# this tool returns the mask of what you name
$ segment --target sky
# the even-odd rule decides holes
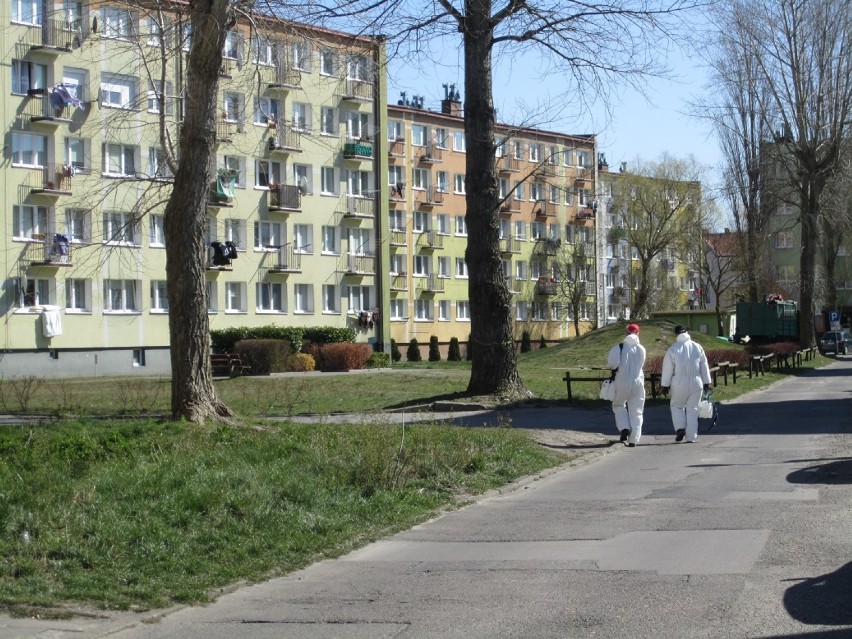
[[[698,162],[709,167],[709,182],[713,182],[721,159],[721,152],[709,126],[704,122],[689,115],[689,103],[701,97],[705,90],[706,76],[700,65],[676,52],[668,61],[674,79],[655,79],[649,82],[646,97],[633,90],[622,90],[620,95],[614,97],[608,113],[602,104],[590,104],[591,113],[581,113],[575,104],[570,104],[559,113],[545,117],[540,115],[542,105],[555,102],[561,91],[535,71],[537,60],[495,60],[494,81],[494,100],[499,120],[515,124],[526,119],[539,119],[538,128],[569,134],[597,134],[598,151],[604,153],[611,170],[616,170],[622,161],[632,165],[638,159],[649,161],[657,160],[665,153],[682,159],[692,154]],[[397,103],[403,90],[409,100],[415,95],[423,96],[425,109],[438,110],[445,94],[443,84],[455,84],[458,91],[463,93],[463,79],[457,52],[447,51],[442,66],[433,65],[419,69],[391,60],[389,65],[388,98],[390,103]]]

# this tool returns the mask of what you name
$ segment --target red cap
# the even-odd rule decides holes
[[[627,335],[628,334],[637,334],[637,336],[640,332],[640,328],[637,324],[633,323],[630,323],[626,328]]]

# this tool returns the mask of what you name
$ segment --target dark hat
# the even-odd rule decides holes
[[[676,325],[674,329],[674,333],[678,335],[687,332],[687,327],[680,325]]]
[[[639,334],[640,332],[640,327],[636,324],[634,323],[630,323],[626,328],[626,333],[629,334]]]

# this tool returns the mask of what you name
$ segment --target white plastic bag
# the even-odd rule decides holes
[[[608,401],[613,401],[615,397],[615,386],[614,381],[608,379],[602,383],[599,395],[601,399]]]
[[[698,407],[698,417],[701,419],[713,419],[713,405],[712,400],[708,399],[703,399],[699,402]]]

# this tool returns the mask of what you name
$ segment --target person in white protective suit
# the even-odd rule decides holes
[[[701,345],[692,341],[686,327],[679,325],[675,327],[676,341],[666,352],[663,362],[661,381],[661,389],[664,394],[671,392],[670,407],[673,425],[676,435],[676,441],[683,441],[684,437],[688,443],[696,442],[698,431],[698,406],[703,391],[711,389],[711,379],[707,357]]]
[[[616,371],[614,380],[615,396],[612,402],[612,408],[615,418],[616,426],[620,433],[620,441],[634,448],[641,438],[645,397],[644,374],[643,369],[646,357],[646,350],[639,342],[640,327],[633,322],[626,327],[627,334],[623,341],[612,348],[608,354],[607,363],[609,368]]]

